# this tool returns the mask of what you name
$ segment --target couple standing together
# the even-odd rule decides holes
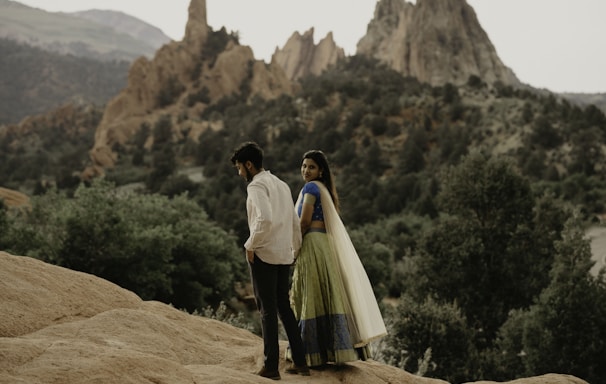
[[[317,150],[305,152],[300,169],[305,184],[293,209],[292,193],[288,185],[263,167],[263,151],[255,142],[245,142],[236,149],[231,158],[240,175],[248,182],[246,204],[250,234],[244,245],[249,266],[256,301],[261,317],[264,346],[264,367],[256,374],[276,380],[280,380],[279,365],[278,315],[288,336],[292,365],[286,369],[287,373],[309,375],[309,367],[320,367],[328,363],[340,364],[360,359],[365,360],[369,355],[369,341],[386,335],[386,329],[368,278],[341,220],[338,213],[338,196],[325,154]],[[290,268],[296,260],[295,267],[290,287]]]

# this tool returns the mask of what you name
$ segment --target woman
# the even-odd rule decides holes
[[[369,355],[368,343],[372,340],[386,335],[386,329],[368,278],[341,220],[338,214],[339,201],[334,182],[326,157],[322,151],[312,150],[304,154],[300,172],[305,182],[295,206],[300,221],[303,240],[300,253],[296,261],[291,292],[291,304],[297,318],[306,350],[307,366],[318,367],[330,362],[339,364],[360,359],[366,359]]]

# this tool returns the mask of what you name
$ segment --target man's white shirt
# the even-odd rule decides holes
[[[244,246],[246,250],[253,251],[263,261],[270,264],[293,264],[295,255],[299,252],[302,240],[299,220],[295,213],[293,201],[290,189],[286,183],[275,176],[269,170],[264,170],[255,175],[247,187],[247,211],[250,234]]]

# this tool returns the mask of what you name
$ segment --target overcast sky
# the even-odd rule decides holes
[[[466,0],[474,9],[482,26],[487,33],[503,63],[511,68],[522,82],[538,88],[546,88],[555,92],[573,92],[606,93],[606,0]],[[251,46],[257,59],[269,60],[276,47],[282,47],[294,32],[303,33],[313,27],[316,43],[332,30],[335,42],[349,55],[355,54],[356,44],[364,36],[368,24],[372,18],[377,0],[207,0],[207,21],[215,31],[225,26],[228,31],[238,31],[241,44]],[[138,18],[162,29],[167,35],[176,40],[182,39],[187,19],[188,0],[19,0],[20,3],[54,12],[69,12],[92,9],[118,10]]]

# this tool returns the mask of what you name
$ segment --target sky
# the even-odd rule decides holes
[[[466,0],[474,10],[481,25],[487,34],[504,64],[513,70],[519,80],[536,88],[545,88],[554,92],[606,93],[606,0]],[[238,31],[240,43],[251,47],[257,59],[268,62],[277,47],[282,47],[294,32],[302,34],[313,27],[316,44],[331,31],[337,45],[343,48],[348,56],[355,54],[357,42],[365,35],[368,24],[373,17],[377,0],[207,0],[207,21],[214,31],[224,27],[229,31]],[[189,0],[45,0],[16,0],[20,3],[52,12],[70,12],[92,9],[115,10],[129,14],[157,27],[174,40],[182,40],[187,20]]]

